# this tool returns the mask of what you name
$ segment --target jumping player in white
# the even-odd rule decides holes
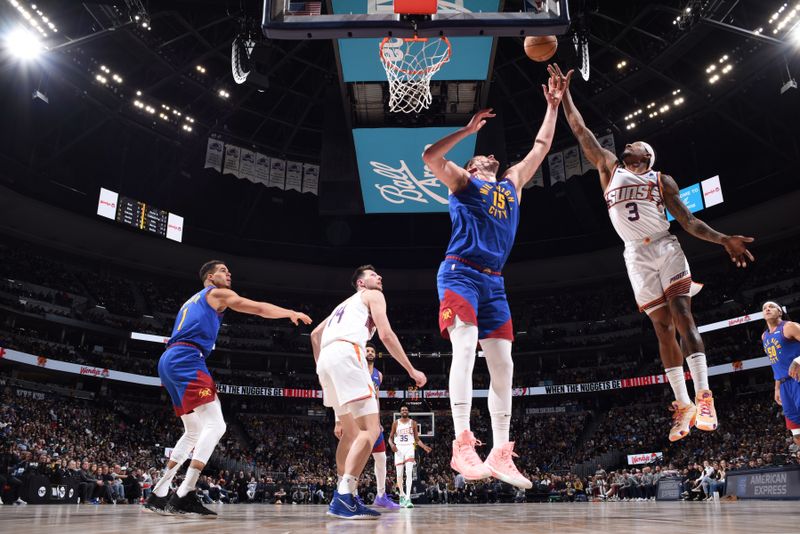
[[[426,383],[425,375],[413,367],[391,327],[386,312],[386,303],[383,293],[382,279],[371,265],[364,265],[355,270],[352,280],[356,293],[338,305],[330,316],[313,330],[311,337],[312,347],[325,405],[333,408],[342,425],[342,435],[336,451],[337,471],[341,477],[328,510],[328,515],[345,519],[376,519],[381,514],[367,507],[355,497],[357,483],[380,432],[380,425],[377,395],[365,361],[365,345],[377,329],[380,339],[389,352],[408,373],[419,388]]]
[[[647,313],[657,334],[661,359],[676,399],[672,404],[673,422],[669,435],[670,442],[687,436],[692,426],[705,431],[717,429],[717,417],[712,394],[709,388],[707,364],[704,346],[691,312],[691,299],[703,286],[693,281],[687,260],[676,237],[669,232],[670,224],[665,217],[665,206],[686,232],[697,238],[722,245],[737,268],[755,260],[744,244],[752,242],[754,238],[737,235],[729,236],[716,231],[692,215],[680,198],[678,185],[672,177],[653,170],[656,154],[650,145],[641,141],[626,145],[620,158],[602,147],[584,122],[572,99],[569,89],[572,69],[565,76],[557,65],[549,65],[548,72],[566,81],[567,90],[563,102],[563,109],[570,127],[586,156],[598,170],[612,225],[625,243],[624,258],[639,310]],[[695,388],[695,404],[690,399],[685,381],[683,362],[685,356]],[[676,338],[676,329],[680,336],[680,345]]]
[[[395,463],[397,471],[397,483],[401,495],[400,506],[406,508],[414,508],[411,499],[411,494],[413,474],[413,469],[415,462],[415,447],[418,446],[426,452],[430,452],[431,448],[425,445],[419,438],[418,426],[415,420],[409,418],[409,408],[403,404],[400,409],[400,418],[393,422],[389,438],[389,442],[394,454]],[[403,470],[406,476],[405,491],[403,487]]]

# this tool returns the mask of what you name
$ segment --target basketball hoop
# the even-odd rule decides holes
[[[432,101],[430,82],[432,77],[451,58],[451,46],[447,37],[427,38],[384,38],[380,44],[380,60],[385,70],[389,84],[389,112],[415,113],[428,108]]]

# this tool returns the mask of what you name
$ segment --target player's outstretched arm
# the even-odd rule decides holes
[[[605,189],[610,181],[613,170],[617,162],[617,156],[602,147],[594,135],[585,124],[584,120],[574,103],[569,88],[573,70],[564,75],[557,64],[548,65],[548,71],[558,77],[564,77],[566,88],[562,103],[566,119],[581,148],[588,159],[598,170],[600,174],[601,186]]]
[[[448,135],[426,148],[422,155],[422,159],[436,178],[446,185],[451,192],[457,192],[465,186],[469,178],[469,173],[461,167],[445,158],[446,154],[459,142],[470,135],[477,133],[485,124],[487,119],[495,116],[491,108],[482,110],[475,114],[466,126]]]
[[[210,305],[219,312],[224,311],[229,308],[237,312],[255,315],[268,319],[274,319],[289,318],[296,326],[301,322],[305,324],[311,324],[311,319],[306,314],[292,310],[286,309],[269,303],[263,302],[255,301],[242,297],[232,290],[223,288],[219,288],[211,291],[207,295],[207,300]]]
[[[532,178],[536,170],[540,167],[551,147],[556,124],[558,109],[566,90],[567,82],[566,78],[560,77],[552,69],[547,86],[542,85],[545,99],[547,103],[546,113],[531,150],[522,160],[507,171],[506,175],[515,186],[519,198],[523,188]]]
[[[748,261],[754,261],[754,257],[747,249],[745,244],[753,242],[754,238],[737,235],[729,236],[721,233],[713,229],[701,220],[695,217],[680,199],[679,189],[673,178],[667,175],[661,174],[660,179],[662,190],[662,194],[666,207],[684,229],[693,236],[703,240],[722,245],[734,263],[739,267],[746,267]]]
[[[380,338],[382,342],[392,356],[408,373],[411,378],[419,388],[424,386],[427,380],[425,374],[415,369],[405,353],[396,334],[392,330],[386,311],[386,303],[385,298],[382,292],[377,290],[365,290],[362,294],[362,298],[364,302],[368,307],[372,318],[376,326]]]

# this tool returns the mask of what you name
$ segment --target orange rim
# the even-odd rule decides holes
[[[391,38],[387,37],[382,40],[380,44],[379,51],[381,62],[386,66],[388,66],[396,71],[415,76],[426,73],[439,68],[443,64],[450,60],[452,50],[451,50],[450,40],[443,36],[438,38],[443,40],[447,46],[447,52],[443,59],[434,65],[425,69],[419,70],[410,70],[398,68],[394,63],[385,59],[383,51],[385,45]],[[429,38],[412,37],[414,38],[403,38],[403,42],[427,42]]]

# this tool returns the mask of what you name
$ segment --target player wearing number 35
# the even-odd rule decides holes
[[[700,239],[722,245],[733,263],[742,268],[755,259],[744,244],[754,241],[751,237],[729,236],[716,231],[692,215],[680,198],[679,189],[672,177],[653,170],[657,155],[650,145],[642,141],[627,144],[620,158],[602,147],[584,122],[571,97],[569,86],[573,71],[563,74],[557,64],[547,67],[551,75],[563,80],[566,88],[563,106],[568,123],[588,160],[597,168],[612,225],[625,243],[624,257],[629,277],[639,309],[648,314],[658,337],[660,356],[676,399],[672,406],[673,418],[669,439],[674,442],[685,437],[693,426],[706,431],[717,429],[717,418],[712,395],[708,383],[708,372],[704,346],[691,312],[691,299],[703,286],[693,281],[687,260],[676,237],[670,234],[664,208],[669,210],[686,232]],[[695,389],[695,404],[690,399],[685,381],[683,362],[686,357]],[[680,345],[676,338],[676,328],[680,336]]]
[[[173,408],[184,424],[185,432],[174,447],[166,469],[144,506],[148,510],[160,513],[187,514],[212,517],[217,514],[204,507],[194,491],[199,476],[226,428],[214,382],[205,363],[215,344],[223,313],[228,309],[269,319],[289,318],[296,326],[300,323],[310,324],[311,320],[306,314],[286,309],[270,304],[246,299],[231,290],[231,273],[223,262],[215,260],[204,264],[199,272],[204,288],[185,302],[178,313],[173,330],[165,351],[160,358],[158,365],[159,378],[171,397]],[[192,459],[183,482],[172,497],[168,497],[171,480],[191,453]]]
[[[438,270],[437,283],[440,303],[439,326],[442,335],[451,340],[453,353],[449,382],[449,391],[455,431],[451,466],[468,480],[477,480],[492,476],[520,488],[530,488],[532,483],[520,473],[513,462],[513,443],[509,441],[512,395],[513,363],[511,353],[513,330],[501,271],[512,247],[519,220],[519,209],[523,188],[543,161],[551,146],[559,106],[564,90],[564,81],[552,75],[547,86],[542,87],[547,105],[543,121],[531,150],[519,163],[499,175],[500,163],[492,156],[474,156],[463,168],[444,157],[458,142],[479,131],[493,114],[491,109],[479,111],[465,127],[441,139],[425,150],[423,159],[429,169],[449,190],[449,208],[452,224],[452,232],[445,259]],[[479,340],[483,350],[491,379],[488,402],[493,434],[493,447],[486,461],[481,460],[474,449],[478,441],[470,429],[470,418],[475,350]]]

